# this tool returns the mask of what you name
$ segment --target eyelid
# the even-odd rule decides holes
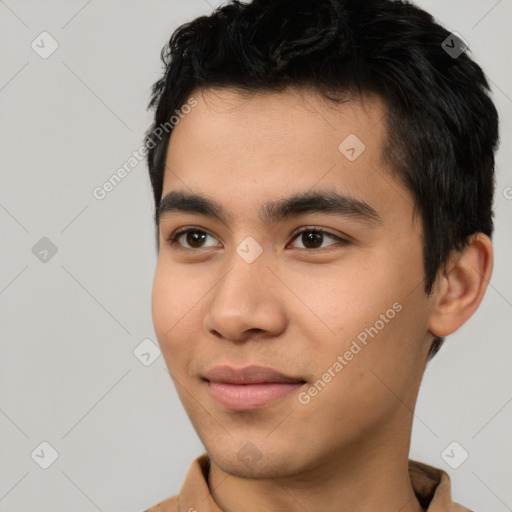
[[[349,237],[346,235],[337,234],[330,231],[323,227],[312,225],[310,226],[304,226],[300,228],[293,232],[291,236],[292,240],[296,238],[296,237],[304,232],[313,231],[320,232],[327,235],[343,240],[348,241]]]

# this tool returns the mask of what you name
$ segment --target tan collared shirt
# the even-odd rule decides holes
[[[211,496],[208,486],[209,457],[205,454],[194,460],[187,474],[179,494],[167,499],[148,509],[144,512],[222,512]],[[441,470],[413,460],[409,460],[409,473],[412,485],[419,502],[429,512],[471,512],[470,510],[452,501],[450,480],[448,474]]]

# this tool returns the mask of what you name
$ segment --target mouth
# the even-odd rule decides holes
[[[235,369],[228,366],[217,366],[207,372],[203,378],[207,383],[212,397],[222,406],[226,409],[234,411],[240,411],[257,409],[265,407],[276,401],[285,397],[306,383],[303,379],[285,375],[270,368],[259,366],[251,366],[239,369]]]

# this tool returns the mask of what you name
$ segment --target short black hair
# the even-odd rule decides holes
[[[195,89],[232,88],[250,93],[283,90],[289,87],[307,88],[336,103],[348,95],[378,94],[388,107],[385,122],[387,137],[383,156],[397,177],[412,193],[415,199],[415,210],[422,218],[425,292],[430,295],[438,270],[446,263],[451,252],[463,249],[472,235],[481,232],[491,237],[493,230],[494,154],[498,144],[498,114],[489,94],[489,86],[483,71],[468,55],[462,40],[437,23],[430,14],[406,1],[388,0],[254,0],[249,3],[232,0],[207,16],[202,16],[179,27],[162,50],[161,57],[165,67],[163,76],[153,85],[149,108],[155,110],[154,122],[146,134],[147,162],[154,195],[156,229],[158,234],[158,210],[162,193],[166,154],[172,129],[156,143],[153,136],[155,129],[169,122]],[[429,354],[429,359],[440,349],[443,339],[436,336]]]

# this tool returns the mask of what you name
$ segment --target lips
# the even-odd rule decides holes
[[[293,383],[304,382],[302,379],[290,377],[276,371],[270,368],[258,366],[251,366],[237,370],[227,366],[219,366],[214,368],[205,374],[205,379],[211,381],[229,384],[250,384],[273,383]]]
[[[266,407],[273,402],[285,397],[303,385],[305,381],[299,378],[288,376],[267,367],[253,366],[237,369],[227,366],[218,366],[205,373],[204,378],[208,384],[210,393],[217,402],[226,409],[235,411],[250,410]]]

